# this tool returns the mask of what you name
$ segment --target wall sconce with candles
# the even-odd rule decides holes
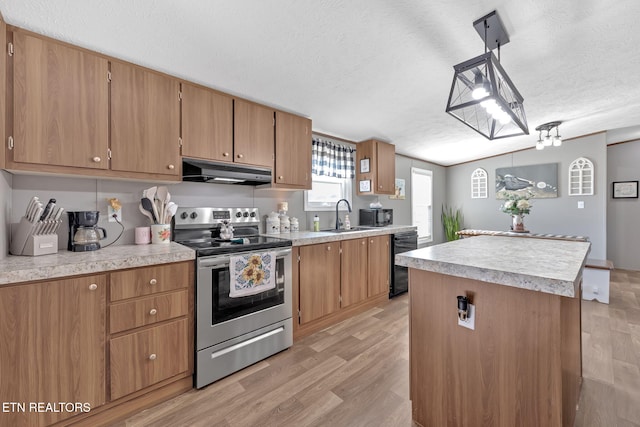
[[[490,140],[520,135],[529,134],[523,103],[524,99],[500,64],[500,48],[510,41],[496,10],[487,15],[477,20],[473,24],[478,33],[484,41],[485,53],[476,57],[454,66],[455,71],[447,106],[445,111]],[[492,50],[498,48],[498,58],[493,54]]]
[[[559,133],[559,125],[562,124],[562,121],[554,121],[548,123],[542,124],[534,129],[539,132],[539,137],[535,147],[537,151],[538,150],[542,150],[546,147],[553,146],[558,147],[562,145],[562,141],[561,137]],[[556,132],[556,135],[551,135],[551,131],[555,128]],[[546,135],[542,136],[544,131],[546,131]]]

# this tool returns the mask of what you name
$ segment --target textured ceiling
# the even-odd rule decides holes
[[[395,143],[397,152],[446,165],[530,147],[536,143],[536,125],[555,120],[565,121],[560,130],[564,139],[595,132],[640,125],[640,30],[636,27],[640,12],[640,0],[505,0],[483,1],[461,0],[249,0],[241,1],[197,0],[181,1],[159,0],[0,0],[0,11],[8,23],[279,108],[311,117],[314,130],[355,141],[376,137]],[[492,141],[487,140],[444,112],[453,74],[453,65],[483,53],[483,43],[471,23],[493,10],[497,10],[512,41],[502,48],[501,63],[523,96],[531,135]],[[629,139],[640,135],[634,130],[620,133]]]

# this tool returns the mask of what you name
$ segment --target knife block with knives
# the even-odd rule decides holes
[[[16,227],[12,229],[12,237],[10,247],[11,254],[16,255],[25,255],[34,256],[57,253],[58,249],[58,237],[57,232],[62,221],[61,218],[64,208],[59,207],[55,207],[56,200],[51,198],[45,207],[37,197],[33,197],[27,207],[25,215],[21,218],[20,222]]]

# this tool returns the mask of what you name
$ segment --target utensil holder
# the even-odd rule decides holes
[[[57,231],[62,221],[60,220],[47,220],[34,222],[30,222],[27,218],[22,217],[19,224],[12,228],[12,236],[9,250],[12,255],[25,255],[34,256],[57,253],[58,249],[58,238]]]
[[[30,235],[27,239],[22,255],[36,256],[57,253],[58,251],[58,234],[47,234],[45,235]]]

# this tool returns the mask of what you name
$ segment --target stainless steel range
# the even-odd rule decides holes
[[[201,388],[217,380],[291,346],[292,340],[291,240],[260,236],[260,217],[257,208],[179,208],[175,216],[173,240],[196,250],[196,330],[195,383],[197,388]],[[220,233],[225,237],[226,223],[234,227],[233,238],[223,240]],[[255,282],[260,284],[252,289]]]

